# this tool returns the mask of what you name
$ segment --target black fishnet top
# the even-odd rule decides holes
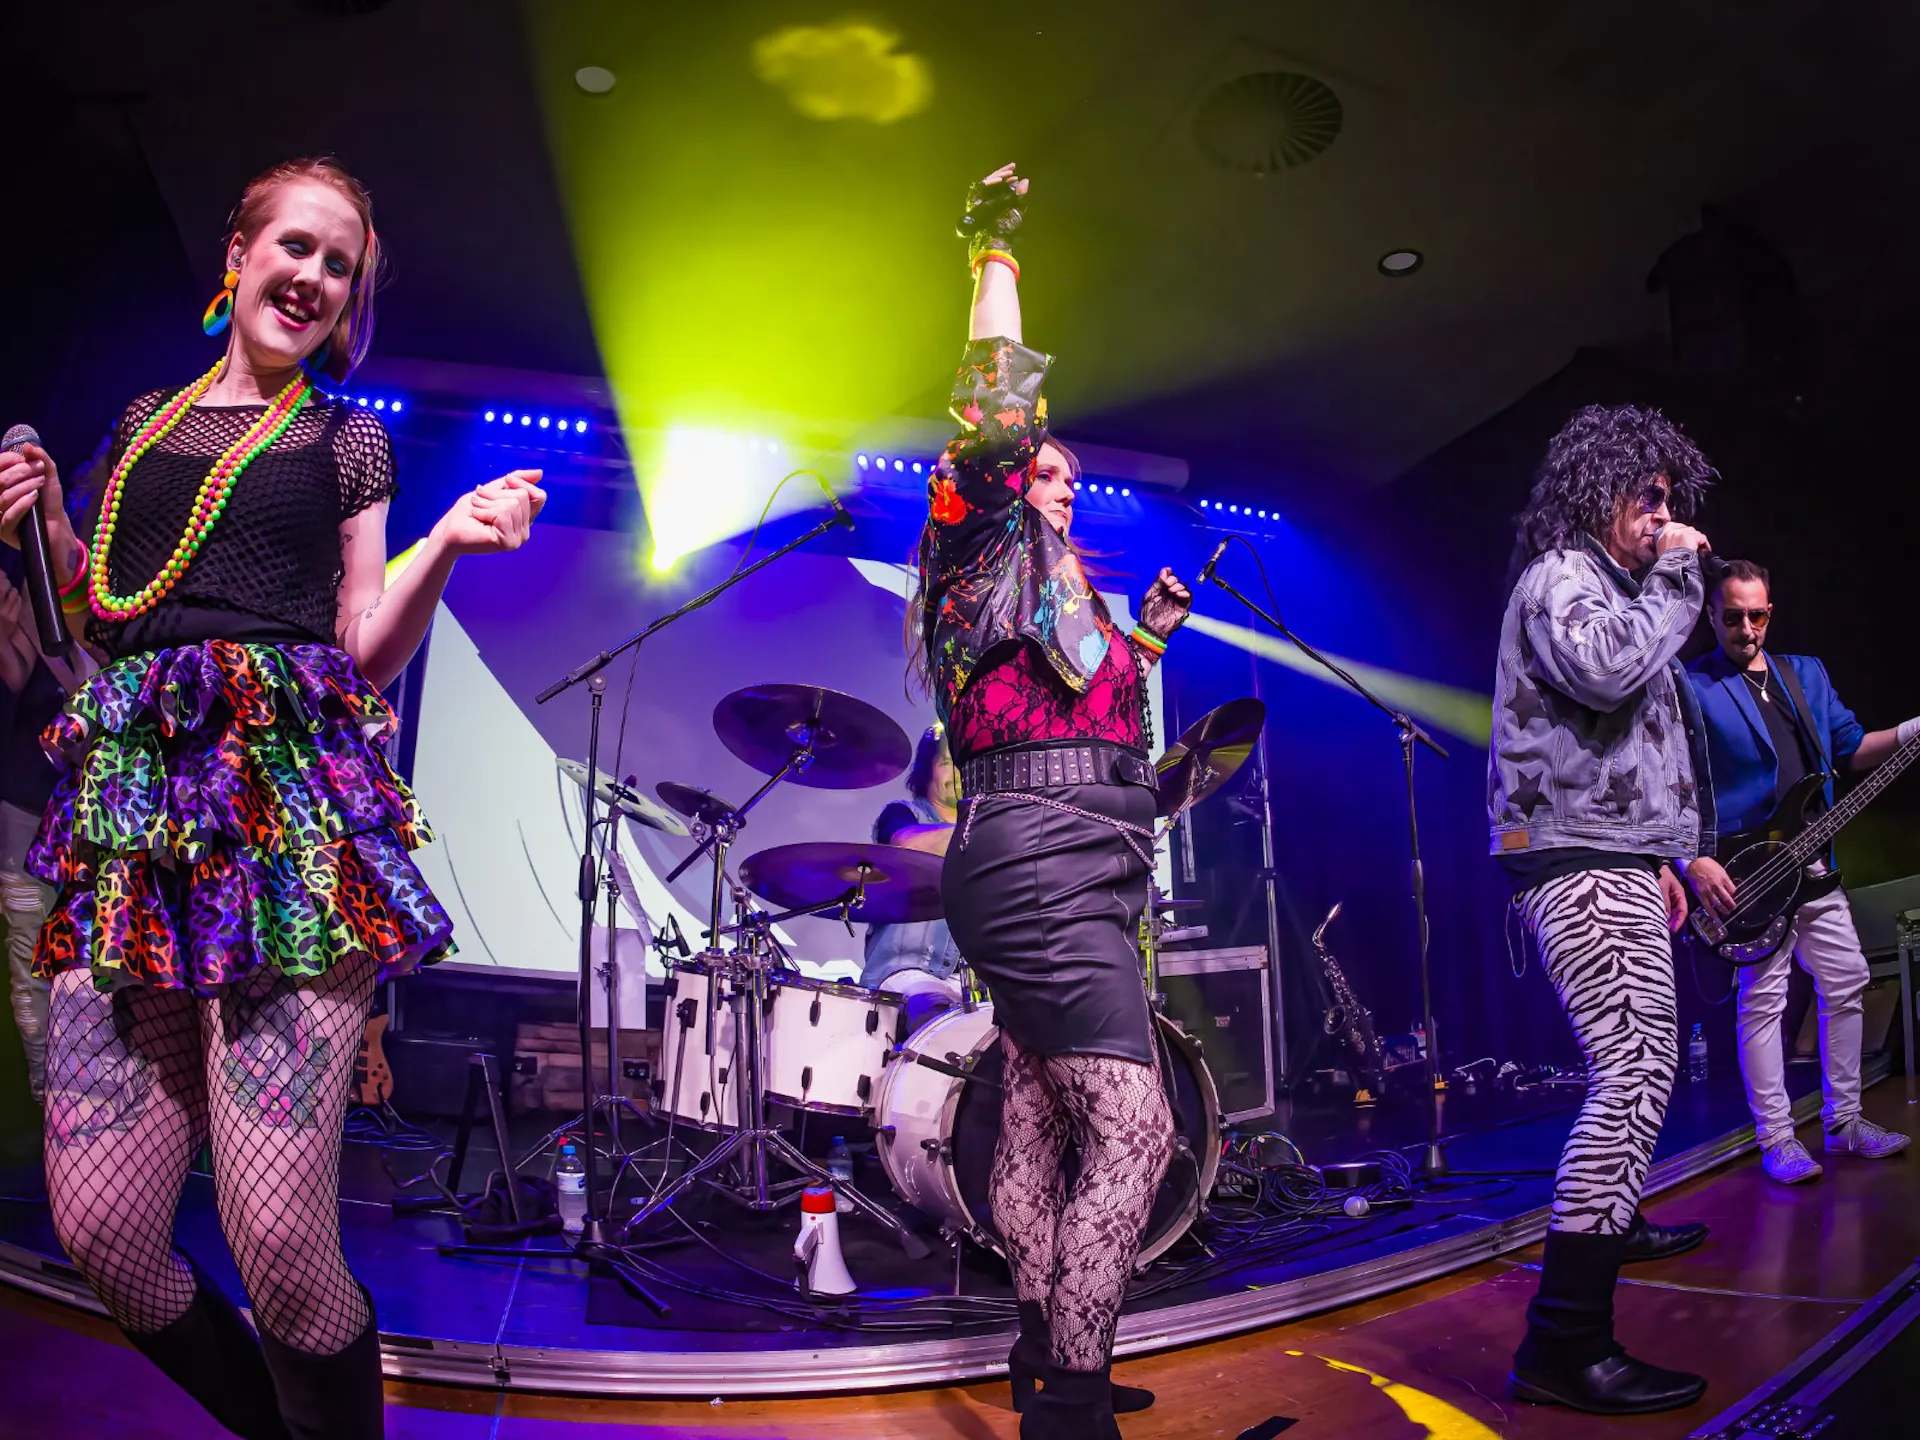
[[[114,657],[214,639],[271,643],[336,643],[337,600],[344,571],[339,527],[344,520],[397,494],[391,438],[372,411],[315,394],[272,446],[241,471],[224,510],[179,582],[156,608],[123,624],[88,619],[87,637]],[[195,406],[128,474],[109,560],[110,589],[121,596],[139,590],[157,573],[183,532],[196,494],[212,464],[261,416],[266,406]],[[117,464],[140,428],[178,389],[145,394],[130,405],[116,427],[110,463]],[[100,498],[95,494],[80,530],[91,546]]]

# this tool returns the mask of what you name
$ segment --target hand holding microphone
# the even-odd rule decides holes
[[[73,537],[64,512],[57,468],[30,426],[15,425],[0,442],[0,541],[21,548],[25,587],[33,611],[42,652],[57,659],[69,653],[70,642],[60,608],[53,540],[56,536],[66,551],[71,552]]]
[[[1711,543],[1703,532],[1678,522],[1670,522],[1657,531],[1655,536],[1656,558],[1671,549],[1692,548],[1696,550],[1704,584],[1710,592],[1730,573],[1730,565],[1712,550]]]
[[[1656,555],[1663,555],[1672,549],[1689,548],[1705,553],[1711,553],[1711,544],[1706,535],[1697,529],[1679,522],[1669,522],[1656,532],[1654,538]]]

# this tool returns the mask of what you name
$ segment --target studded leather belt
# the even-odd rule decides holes
[[[1157,789],[1157,772],[1148,759],[1136,750],[1100,741],[1003,747],[969,759],[961,767],[962,794],[969,797],[1003,792],[1048,789],[1090,784],[1135,784]]]

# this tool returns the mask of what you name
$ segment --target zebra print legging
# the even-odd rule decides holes
[[[1515,898],[1583,1052],[1587,1068],[1588,1092],[1562,1153],[1555,1180],[1550,1229],[1605,1236],[1625,1233],[1632,1224],[1677,1069],[1677,1016],[1671,940],[1665,903],[1655,875],[1639,870],[1589,870],[1547,881]]]

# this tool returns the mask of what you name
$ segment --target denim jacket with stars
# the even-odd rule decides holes
[[[1576,846],[1685,861],[1714,851],[1714,808],[1697,698],[1677,657],[1700,615],[1705,592],[1697,555],[1692,549],[1669,550],[1638,580],[1619,567],[1595,541],[1540,555],[1526,568],[1509,599],[1502,625],[1495,687],[1488,781],[1490,849],[1496,855]]]

